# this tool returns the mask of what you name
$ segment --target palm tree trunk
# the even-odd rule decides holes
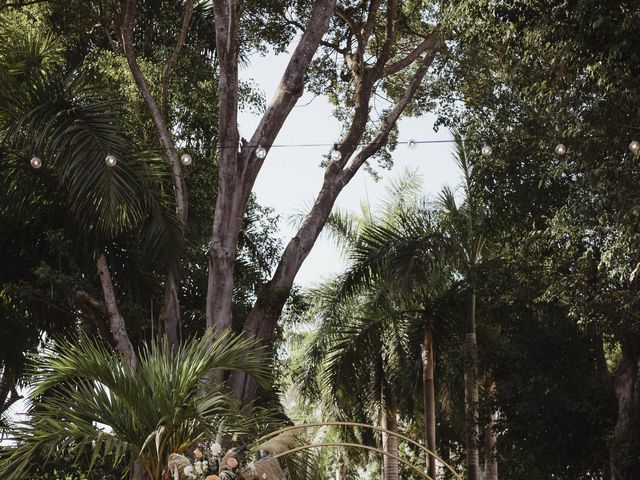
[[[381,417],[382,428],[386,429],[397,434],[398,429],[397,420],[397,409],[393,397],[387,405],[383,394],[382,402]],[[383,480],[399,480],[399,463],[395,458],[385,455],[383,459]],[[398,437],[383,432],[382,439],[384,451],[389,454],[398,457]]]
[[[491,416],[489,423],[486,425],[484,433],[484,439],[486,455],[484,466],[484,475],[487,480],[498,480],[497,442],[497,436],[495,431],[498,413],[494,411]],[[496,388],[495,381],[492,376],[488,376],[485,385],[487,394],[494,397]]]
[[[478,411],[479,395],[477,380],[478,359],[477,354],[476,323],[476,297],[475,290],[472,289],[470,295],[470,302],[464,353],[464,357],[465,371],[464,375],[465,391],[465,434],[467,469],[467,476],[468,480],[480,480],[481,476],[478,444],[479,434],[479,415]]]
[[[431,323],[427,320],[425,326],[421,348],[421,352],[423,375],[423,395],[424,419],[424,434],[426,447],[432,452],[436,453],[436,424],[435,401],[434,370],[433,332]],[[431,478],[435,479],[436,475],[436,458],[432,455],[428,455],[427,462],[427,473]]]
[[[610,449],[611,465],[611,480],[640,480],[640,465],[637,454],[639,445],[637,434],[637,407],[635,399],[635,394],[638,370],[638,361],[639,355],[637,346],[631,342],[622,342],[621,357],[615,376],[615,393],[618,404],[617,420]]]

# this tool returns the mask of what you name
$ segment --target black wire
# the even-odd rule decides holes
[[[295,148],[332,147],[336,148],[342,145],[342,143],[318,143],[296,144],[273,144],[268,147],[269,149],[276,148]],[[420,144],[433,144],[456,143],[455,139],[451,139],[447,140],[412,140],[395,142],[397,145]],[[170,150],[169,148],[161,147],[151,147],[132,150],[136,152],[163,151]],[[104,151],[108,153],[108,150],[101,148],[84,148],[82,149],[74,149],[70,152]],[[362,147],[370,145],[383,145],[387,142],[371,142],[369,143],[360,143],[356,145]],[[244,144],[242,148],[268,148],[259,144],[258,145]],[[240,148],[240,144],[236,147],[232,146],[218,146],[217,148]],[[174,148],[174,150],[183,150],[185,153],[189,151],[189,147],[183,148]]]

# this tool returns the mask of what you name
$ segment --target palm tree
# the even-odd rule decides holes
[[[405,340],[407,323],[397,317],[391,319],[380,305],[386,301],[381,294],[374,298],[361,295],[335,305],[335,284],[325,286],[325,297],[320,290],[315,290],[316,306],[314,313],[321,323],[305,356],[311,360],[306,366],[305,374],[308,391],[315,391],[315,399],[320,398],[326,412],[335,419],[377,424],[392,432],[398,432],[397,420],[403,399],[402,392],[409,387],[411,366]],[[383,479],[388,480],[397,480],[399,475],[399,464],[394,458],[385,456],[383,460]],[[395,436],[383,434],[382,439],[383,450],[391,455],[398,456],[398,442]]]
[[[85,451],[91,451],[89,468],[100,461],[123,467],[125,471],[132,471],[135,464],[143,468],[146,480],[161,480],[169,454],[183,452],[199,441],[217,437],[222,425],[225,431],[240,432],[247,428],[247,416],[241,416],[235,409],[235,404],[226,393],[214,389],[204,379],[216,369],[244,371],[252,375],[264,386],[268,382],[267,367],[255,352],[256,344],[227,333],[215,339],[209,334],[186,342],[177,348],[169,346],[166,341],[146,346],[140,350],[137,370],[133,370],[130,365],[102,343],[81,335],[77,342],[64,340],[55,342],[43,351],[38,361],[32,365],[34,378],[33,407],[28,420],[15,431],[14,441],[18,444],[0,464],[0,477],[9,480],[18,480],[33,467],[53,460],[64,452],[80,459]]]
[[[82,278],[100,278],[109,324],[104,326],[105,336],[131,364],[135,363],[134,350],[117,307],[112,276],[118,270],[140,280],[140,268],[116,268],[124,264],[131,267],[122,257],[153,258],[152,265],[145,273],[160,268],[174,270],[185,251],[184,234],[175,213],[174,200],[166,186],[171,184],[170,172],[156,153],[135,148],[123,128],[123,105],[117,101],[118,95],[103,85],[98,85],[94,74],[82,67],[66,69],[62,46],[49,34],[29,30],[16,32],[6,21],[0,28],[0,77],[3,87],[0,91],[0,139],[2,158],[0,184],[14,200],[10,206],[19,210],[11,213],[42,221],[29,226],[39,234],[30,243],[44,242],[42,231],[59,229],[72,238],[77,251],[84,253],[78,263],[88,262],[94,268],[83,272]],[[90,304],[100,305],[83,291],[81,296]],[[77,320],[77,309],[66,312],[70,319]],[[117,251],[125,253],[118,262],[114,261]],[[103,323],[101,315],[95,314],[97,324]],[[115,164],[106,162],[107,157],[115,159]]]
[[[394,379],[405,378],[413,372],[411,366],[405,365],[405,370],[395,372],[388,360],[394,357],[384,353],[381,361],[375,354],[398,342],[402,343],[391,352],[422,363],[422,391],[425,425],[425,443],[431,451],[436,452],[435,388],[434,383],[434,309],[437,299],[451,288],[451,273],[446,263],[444,238],[438,231],[436,220],[428,204],[418,198],[420,183],[415,175],[405,173],[399,180],[391,185],[379,214],[375,215],[365,205],[359,218],[340,212],[334,213],[328,224],[350,263],[348,270],[332,284],[325,286],[325,292],[317,291],[310,294],[321,300],[320,315],[322,321],[318,333],[324,342],[343,342],[366,357],[369,365],[379,365],[380,373]],[[386,403],[393,407],[392,412],[381,411],[383,421],[396,428],[395,420],[398,410],[397,392],[407,390],[398,386],[396,381],[390,381],[392,393],[384,396]],[[435,457],[429,455],[427,473],[434,479],[436,472]],[[343,366],[333,364],[333,354],[324,368],[345,370]],[[336,334],[345,336],[344,341],[333,338]],[[331,347],[316,345],[318,351]],[[346,377],[345,382],[356,384]],[[366,342],[374,346],[371,351]],[[350,368],[356,368],[352,360]],[[418,343],[419,349],[412,347]],[[353,323],[350,318],[358,319]]]
[[[468,293],[468,305],[465,335],[464,359],[465,409],[465,436],[467,463],[467,475],[470,480],[480,480],[481,476],[478,444],[480,435],[479,415],[478,358],[476,331],[476,305],[478,268],[482,260],[486,239],[482,232],[483,212],[479,197],[475,192],[471,165],[467,157],[463,137],[459,132],[454,131],[454,138],[456,142],[455,158],[463,176],[463,199],[459,206],[454,191],[445,187],[439,195],[439,208],[442,214],[443,229],[447,235],[455,268],[465,281]]]

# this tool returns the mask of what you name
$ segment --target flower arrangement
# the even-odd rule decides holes
[[[224,453],[221,445],[216,442],[199,445],[190,456],[179,454],[170,454],[168,461],[168,475],[167,480],[279,480],[284,479],[284,473],[277,460],[273,460],[268,456],[246,464],[241,463],[238,449],[232,447]]]

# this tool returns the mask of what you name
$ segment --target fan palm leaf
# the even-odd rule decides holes
[[[66,340],[55,342],[44,350],[38,366],[34,365],[35,402],[29,419],[16,431],[15,440],[17,445],[0,465],[0,476],[8,480],[19,479],[35,461],[40,462],[54,459],[64,451],[69,451],[78,458],[87,450],[91,452],[91,465],[99,459],[130,469],[135,461],[141,461],[151,479],[159,479],[171,453],[184,451],[196,442],[205,438],[215,438],[221,425],[237,433],[247,428],[234,403],[227,394],[213,388],[205,379],[214,369],[240,369],[254,375],[263,386],[268,382],[267,368],[255,353],[256,344],[227,333],[215,339],[210,333],[174,348],[170,347],[166,342],[148,345],[141,349],[138,369],[134,371],[106,346],[82,335],[76,343]]]

